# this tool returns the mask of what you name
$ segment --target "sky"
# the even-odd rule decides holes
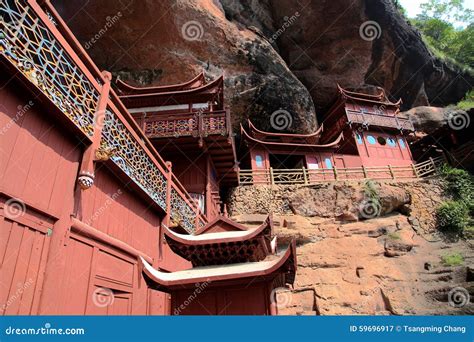
[[[421,12],[420,9],[419,5],[422,3],[426,2],[426,0],[399,0],[402,6],[406,9],[408,17],[411,18],[415,17],[415,16]],[[465,0],[464,3],[465,7],[469,8],[474,10],[474,0]]]

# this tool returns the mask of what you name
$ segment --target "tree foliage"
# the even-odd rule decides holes
[[[472,10],[465,8],[464,0],[430,0],[420,5],[422,13],[412,20],[413,24],[420,30],[429,46],[442,57],[448,57],[461,64],[474,69],[474,13]]]

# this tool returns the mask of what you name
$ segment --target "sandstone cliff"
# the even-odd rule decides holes
[[[249,116],[262,128],[271,129],[269,117],[274,110],[283,109],[291,113],[293,123],[287,129],[301,132],[313,130],[317,125],[316,113],[321,114],[333,100],[337,82],[347,87],[371,90],[376,86],[385,86],[391,98],[402,97],[406,109],[416,105],[433,105],[442,106],[459,101],[474,81],[472,76],[445,64],[430,54],[419,35],[396,10],[390,0],[322,1],[262,0],[194,0],[134,1],[89,0],[69,1],[55,0],[54,4],[99,66],[137,84],[163,84],[185,81],[203,69],[209,77],[226,76],[226,95],[236,124]]]
[[[447,241],[436,232],[435,212],[439,204],[446,199],[439,180],[429,180],[421,182],[377,184],[380,202],[368,201],[364,196],[363,188],[360,183],[355,182],[306,187],[241,187],[234,190],[229,199],[231,212],[236,220],[248,224],[258,224],[268,212],[273,212],[279,243],[283,245],[295,237],[297,241],[298,268],[295,287],[291,290],[280,289],[276,296],[280,314],[314,315],[391,314],[401,315],[424,314],[474,314],[474,304],[468,300],[458,307],[453,306],[454,293],[459,290],[459,298],[474,297],[474,257],[473,240]],[[462,255],[463,262],[457,265],[445,264],[446,255]]]

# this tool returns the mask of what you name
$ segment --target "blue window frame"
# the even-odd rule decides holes
[[[325,158],[325,164],[327,169],[332,169],[332,163],[330,158]]]
[[[263,167],[263,159],[261,155],[256,155],[255,159],[257,167]]]
[[[396,146],[396,142],[395,139],[394,139],[390,137],[388,138],[387,139],[387,144],[392,147],[395,147]]]
[[[376,140],[375,137],[374,137],[370,135],[368,135],[366,139],[367,139],[368,143],[372,145],[376,144]]]
[[[362,137],[361,135],[357,133],[356,135],[356,139],[358,144],[362,144],[363,142]]]
[[[404,140],[401,138],[399,140],[399,144],[402,149],[405,149],[406,147]]]

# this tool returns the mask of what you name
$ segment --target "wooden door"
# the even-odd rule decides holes
[[[5,315],[33,315],[38,314],[40,296],[43,286],[43,282],[53,223],[33,212],[29,211],[26,207],[22,207],[21,211],[13,211],[11,199],[0,203],[0,314]]]

